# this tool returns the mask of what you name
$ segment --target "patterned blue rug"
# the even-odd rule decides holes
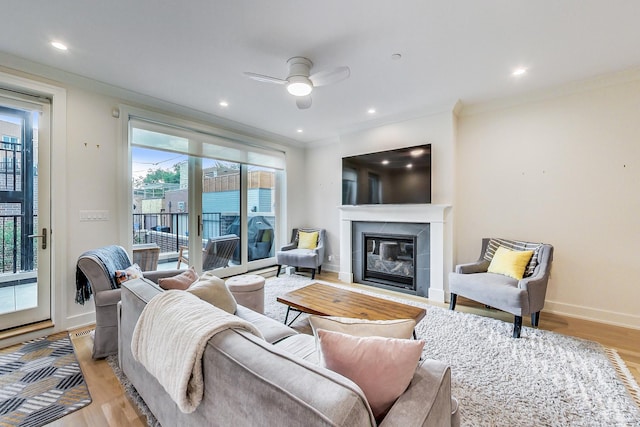
[[[51,422],[91,403],[91,398],[79,365],[74,353],[74,349],[67,333],[65,332],[34,340],[0,350],[0,427],[13,426],[38,427]]]

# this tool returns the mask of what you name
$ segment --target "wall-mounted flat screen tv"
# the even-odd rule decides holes
[[[431,144],[423,145],[346,157],[342,158],[342,205],[383,204],[418,204],[431,203]]]

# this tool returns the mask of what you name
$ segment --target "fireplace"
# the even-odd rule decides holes
[[[363,280],[400,288],[416,292],[416,272],[415,251],[417,247],[415,235],[403,235],[380,233],[362,233],[363,249],[362,276]]]
[[[427,297],[435,301],[444,302],[447,288],[445,272],[453,270],[452,237],[451,223],[447,220],[451,211],[451,205],[420,204],[408,205],[372,205],[340,206],[340,267],[339,280],[348,283],[360,283]],[[418,236],[416,246],[414,246],[414,258],[416,262],[415,291],[407,289],[389,286],[363,279],[362,274],[363,251],[360,234],[366,232]]]
[[[430,283],[430,224],[416,223],[353,221],[352,226],[352,245],[353,251],[351,255],[355,282],[390,290],[421,296],[427,296]]]

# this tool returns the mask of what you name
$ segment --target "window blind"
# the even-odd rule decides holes
[[[236,138],[218,135],[213,132],[206,132],[175,125],[157,122],[138,117],[129,117],[129,123],[132,143],[137,146],[168,151],[195,156],[265,167],[282,170],[285,168],[285,157],[283,152],[243,140],[240,135]]]

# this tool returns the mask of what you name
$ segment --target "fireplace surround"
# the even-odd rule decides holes
[[[416,273],[416,295],[425,296],[435,301],[444,302],[448,288],[446,282],[445,271],[452,271],[452,234],[451,225],[448,219],[452,207],[448,205],[420,204],[408,204],[403,205],[344,205],[339,207],[340,215],[340,265],[339,280],[348,283],[359,283],[370,284],[363,281],[357,270],[358,265],[354,265],[354,251],[358,250],[354,242],[354,223],[380,223],[387,224],[385,232],[394,233],[392,226],[397,223],[413,224],[420,228],[428,224],[428,268],[422,272],[428,276],[428,280],[420,278],[420,269]],[[420,283],[428,283],[428,287],[420,292]],[[362,259],[362,254],[358,253],[358,259]],[[398,234],[407,234],[402,231]]]
[[[354,282],[421,296],[427,296],[430,282],[429,230],[430,224],[392,222],[352,221],[352,251],[351,258]]]

